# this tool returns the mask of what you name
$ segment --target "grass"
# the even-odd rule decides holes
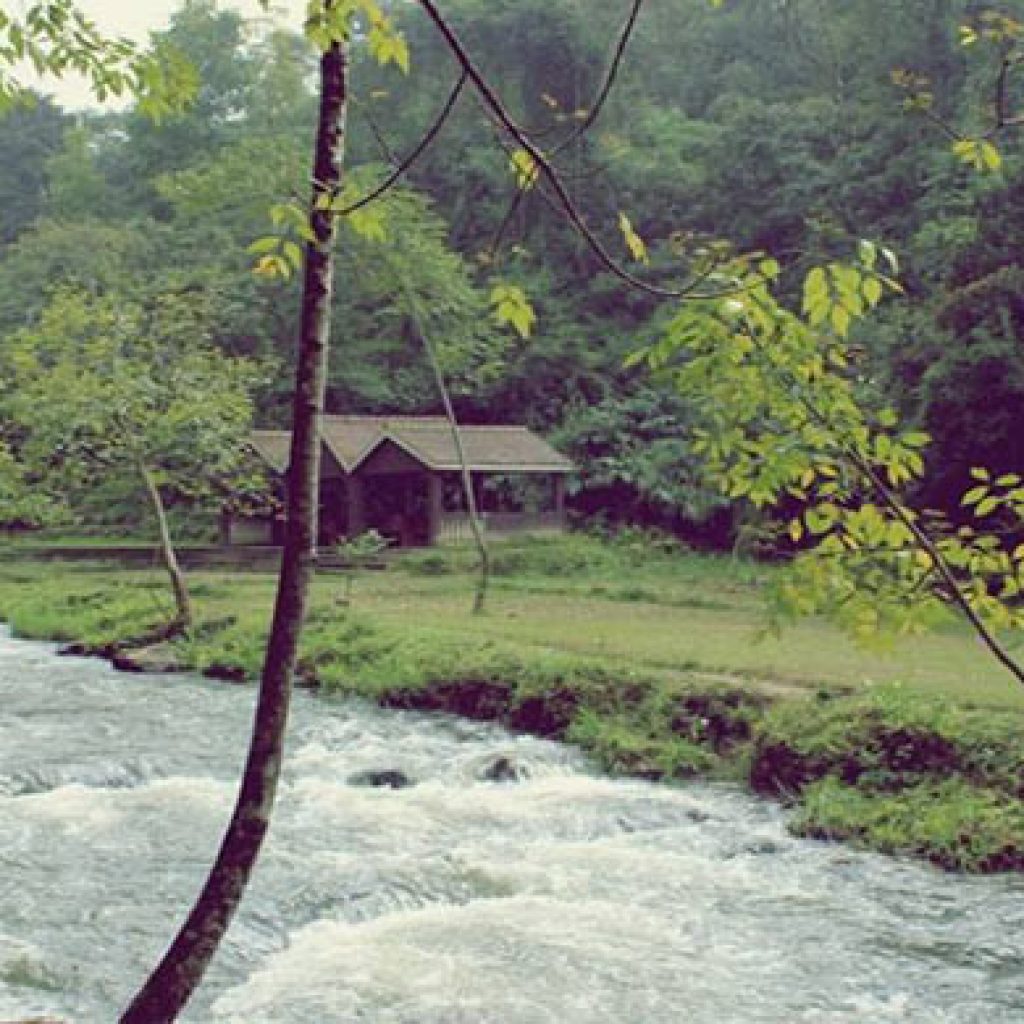
[[[395,558],[385,572],[366,572],[357,579],[350,603],[344,575],[324,572],[316,578],[300,660],[301,677],[327,690],[365,695],[386,705],[448,710],[579,743],[610,770],[656,779],[708,774],[745,779],[753,788],[799,804],[793,827],[802,834],[853,841],[887,851],[924,857],[948,868],[995,870],[1024,868],[1024,695],[964,631],[951,622],[930,638],[901,641],[887,654],[860,649],[825,622],[808,621],[777,637],[763,637],[761,593],[772,568],[732,560],[573,537],[503,546],[496,553],[496,573],[487,614],[472,617],[471,553],[462,550],[422,552]],[[143,632],[171,612],[162,574],[91,563],[39,563],[24,560],[0,562],[0,613],[20,635],[79,641],[100,648]],[[172,653],[184,668],[249,677],[258,674],[275,582],[268,574],[209,571],[191,574],[199,623]]]
[[[920,783],[891,794],[876,795],[844,785],[834,778],[825,778],[810,788],[792,826],[794,833],[815,838],[853,841],[881,852],[919,857],[946,869],[982,872],[1024,870],[1024,848],[1020,845],[1024,827],[1024,806],[1021,802],[956,779]]]

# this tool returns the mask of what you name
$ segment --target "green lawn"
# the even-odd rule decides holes
[[[716,608],[686,608],[645,601],[620,601],[590,597],[525,593],[496,584],[486,616],[467,616],[472,584],[467,580],[427,581],[397,576],[361,581],[356,592],[357,608],[393,626],[404,622],[627,661],[644,668],[693,671],[742,677],[752,682],[790,686],[848,688],[895,680],[978,703],[1024,707],[1024,693],[965,630],[945,630],[923,638],[896,639],[883,651],[861,648],[830,624],[812,620],[787,629],[778,637],[764,635],[764,617],[753,592],[738,595],[733,605]],[[320,590],[330,591],[330,585],[321,581]]]
[[[538,565],[494,577],[485,615],[470,615],[474,582],[465,553],[447,557],[458,571],[424,575],[416,558],[394,560],[386,571],[362,571],[354,582],[352,608],[365,617],[395,630],[410,625],[456,638],[469,636],[510,642],[520,647],[592,656],[641,670],[723,677],[774,692],[826,689],[847,690],[893,681],[982,706],[1024,707],[1024,692],[964,627],[952,622],[926,637],[896,638],[881,649],[864,649],[828,623],[808,619],[776,635],[766,635],[763,590],[770,568],[720,557],[689,555],[630,563],[610,560],[587,566],[577,543],[569,547],[571,569],[557,572],[558,546],[550,545]],[[254,626],[267,622],[274,585],[272,574],[225,571],[191,573],[201,619],[216,621],[231,615]],[[93,590],[111,577],[111,569],[97,564],[0,563],[0,611],[13,604],[22,585],[41,592],[53,585]],[[323,573],[316,580],[313,606],[323,615],[344,614],[345,578],[339,573]],[[160,607],[162,581],[159,572],[115,570],[135,583],[147,607]]]

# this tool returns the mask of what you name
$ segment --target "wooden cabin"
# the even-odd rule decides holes
[[[442,417],[324,415],[321,421],[320,543],[326,545],[374,528],[398,546],[427,546],[471,538],[461,478],[461,464],[450,424]],[[569,460],[524,426],[460,426],[459,431],[483,524],[489,536],[565,529],[565,479],[575,469]],[[272,544],[280,542],[281,522],[269,517],[238,518],[226,525],[227,541],[236,544]],[[256,430],[250,437],[251,446],[281,482],[289,460],[290,434],[286,431]]]

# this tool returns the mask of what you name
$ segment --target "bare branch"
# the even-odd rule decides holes
[[[369,127],[378,149],[388,164],[393,165],[398,162],[395,155],[387,141],[376,120],[370,112],[366,104],[359,102],[358,104],[353,103],[353,109],[359,112]]]
[[[994,134],[1003,128],[1015,127],[1024,123],[1024,115],[1011,115],[1008,110],[1008,92],[1010,73],[1017,66],[1024,65],[1024,54],[1020,53],[1009,52],[1004,55],[1001,61],[999,73],[996,80],[994,109],[995,113],[995,124],[989,134]]]
[[[505,234],[509,227],[526,194],[526,190],[518,186],[513,193],[510,202],[488,249],[488,254],[492,260],[496,259]]]
[[[490,554],[485,538],[473,485],[472,476],[460,428],[441,366],[425,325],[417,300],[407,282],[400,274],[395,274],[396,280],[406,302],[406,311],[423,346],[441,399],[460,466],[460,475],[467,514],[480,560],[478,581],[472,610],[475,615],[484,613],[491,569]]]
[[[564,139],[553,149],[548,158],[552,158],[584,135],[596,121],[609,96],[624,58],[627,47],[635,27],[644,0],[633,0],[631,8],[616,43],[614,54],[601,85],[585,119]]]
[[[434,0],[417,0],[444,39],[450,51],[470,80],[489,114],[531,159],[539,174],[548,184],[554,192],[563,215],[573,226],[602,264],[609,272],[632,287],[660,298],[712,299],[747,290],[752,286],[745,285],[715,293],[696,293],[693,282],[681,288],[668,288],[652,284],[635,276],[614,258],[586,222],[569,193],[557,169],[521,127],[513,119],[490,84],[477,67],[453,29],[438,9]]]
[[[393,187],[424,153],[438,136],[452,113],[467,79],[467,74],[463,72],[450,93],[441,111],[413,149],[375,189],[338,212],[340,216],[348,215],[378,199]]]

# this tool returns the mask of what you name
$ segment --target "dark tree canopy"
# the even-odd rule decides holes
[[[738,250],[763,250],[791,269],[790,299],[807,265],[844,254],[866,236],[899,252],[908,298],[890,302],[858,330],[870,386],[935,435],[926,499],[950,509],[978,452],[1002,466],[1021,463],[1022,377],[1020,228],[1024,225],[1024,167],[1019,136],[1005,136],[999,173],[980,176],[953,157],[934,123],[906,113],[891,72],[900,67],[930,77],[936,116],[970,126],[984,115],[993,65],[964,51],[956,29],[978,7],[964,0],[912,0],[880,9],[875,0],[710,3],[682,0],[645,4],[606,104],[587,133],[574,137],[595,98],[629,5],[618,0],[495,3],[453,0],[444,9],[517,120],[540,131],[545,150],[557,150],[571,191],[596,233],[626,261],[617,219],[624,212],[649,247],[648,280],[671,281],[694,249],[723,242]],[[337,258],[349,286],[334,297],[335,321],[345,324],[346,348],[329,366],[328,406],[336,411],[439,412],[437,398],[392,285],[396,273],[441,314],[432,326],[446,350],[459,414],[471,420],[500,419],[563,432],[594,481],[611,457],[623,470],[613,491],[589,490],[581,511],[667,522],[687,520],[706,504],[670,457],[630,463],[637,436],[658,436],[678,398],[658,397],[622,366],[624,356],[654,336],[664,312],[652,298],[621,288],[537,187],[515,200],[515,176],[474,100],[463,94],[438,141],[412,166],[387,206],[393,232],[383,248],[344,231]],[[305,151],[315,115],[309,47],[283,30],[251,32],[232,11],[199,2],[178,13],[162,37],[194,62],[203,82],[193,106],[156,124],[133,112],[69,120],[47,100],[0,121],[7,157],[0,179],[0,333],[32,323],[57,283],[137,295],[172,281],[215,290],[222,300],[210,337],[230,355],[288,358],[298,301],[295,286],[253,276],[247,244],[267,231],[267,208],[306,193]],[[365,192],[409,152],[445,103],[459,70],[416,4],[393,10],[409,42],[416,74],[394,75],[357,50],[349,138],[352,179]],[[487,314],[487,285],[494,275],[525,288],[539,316],[529,339],[502,335]],[[258,417],[268,424],[283,423],[285,381],[272,381],[259,395]],[[598,427],[586,415],[629,427],[591,449],[582,441]],[[646,500],[653,492],[677,505],[673,512]],[[679,407],[681,446],[691,414]]]

